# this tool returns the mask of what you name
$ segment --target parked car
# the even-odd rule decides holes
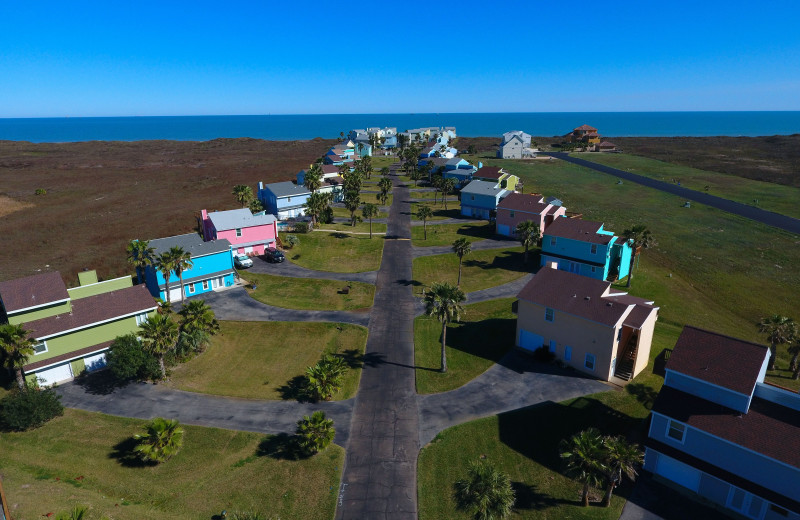
[[[285,259],[284,253],[280,251],[275,248],[267,248],[265,251],[265,258],[268,262],[277,263],[283,262]]]
[[[248,268],[253,266],[253,261],[247,256],[243,254],[239,254],[234,256],[234,264],[236,268]]]

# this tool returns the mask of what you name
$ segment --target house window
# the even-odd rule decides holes
[[[555,236],[552,236],[550,240],[550,244],[551,246],[555,246],[557,241]]]
[[[669,420],[667,431],[667,436],[681,443],[683,443],[685,435],[685,431],[686,425],[682,423],[673,420]]]
[[[596,267],[594,266],[591,267],[591,272],[594,273],[596,272]]]
[[[618,329],[617,337],[616,341],[618,342],[621,341],[622,337],[623,329],[620,327],[619,331]]]
[[[590,250],[591,254],[597,254],[597,246],[596,244],[592,244]]]
[[[553,322],[554,320],[554,309],[550,308],[546,308],[545,316],[545,320],[549,322]]]
[[[202,280],[202,286],[203,290],[208,290],[209,288],[209,282],[208,280],[204,280],[203,282]]]
[[[570,361],[571,359],[571,346],[565,346],[564,353],[564,360],[566,361]]]
[[[291,202],[291,197],[288,197],[287,200],[289,202]]]
[[[136,325],[140,325],[146,321],[147,321],[147,312],[136,315]]]
[[[193,294],[195,291],[195,286],[194,284],[190,284],[186,286],[187,289],[189,294]]]
[[[595,364],[596,360],[595,355],[588,353],[585,355],[585,359],[584,366],[588,369],[594,371],[595,367]]]
[[[510,217],[513,218],[514,216],[514,211],[510,211]]]
[[[471,195],[471,200],[473,201],[475,200],[475,196],[473,195]]]
[[[236,237],[241,237],[242,235],[242,229],[240,228],[236,228]]]
[[[45,341],[42,341],[33,346],[34,351],[34,355],[36,355],[47,352],[48,351],[47,346]]]
[[[781,516],[788,517],[788,510],[785,509],[774,504],[770,504],[769,507],[770,511],[771,511]]]

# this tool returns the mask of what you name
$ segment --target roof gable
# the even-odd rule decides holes
[[[229,252],[231,245],[227,239],[221,239],[205,242],[202,237],[194,233],[187,234],[150,240],[149,245],[153,248],[156,255],[163,254],[173,247],[179,247],[190,254],[192,258],[223,252]]]
[[[241,228],[268,225],[272,225],[276,220],[274,216],[270,214],[254,215],[246,208],[209,213],[208,217],[212,222],[217,231],[227,230]]]
[[[501,201],[498,206],[498,210],[502,209],[514,211],[522,211],[537,214],[541,214],[551,207],[551,205],[542,201],[544,200],[540,195],[528,194],[511,193]]]
[[[55,271],[2,282],[0,282],[0,294],[5,310],[9,313],[68,299],[69,295],[59,272]]]
[[[551,236],[596,244],[607,245],[615,238],[614,235],[597,233],[603,227],[603,223],[598,222],[563,217],[556,218],[544,232],[544,236]]]

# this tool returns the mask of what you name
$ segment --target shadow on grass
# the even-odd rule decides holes
[[[276,388],[278,392],[283,400],[295,400],[299,402],[313,402],[306,390],[307,379],[305,375],[298,375],[289,380],[287,383]]]
[[[256,451],[256,456],[264,456],[279,460],[300,460],[310,457],[302,451],[298,445],[296,436],[284,433],[266,436],[260,443]]]
[[[125,387],[133,381],[120,381],[114,377],[110,370],[102,370],[91,374],[85,373],[74,380],[76,384],[84,389],[88,393],[94,395],[107,395],[111,394],[116,390]]]
[[[152,467],[158,464],[155,462],[146,462],[137,457],[134,450],[138,443],[136,439],[132,437],[129,437],[113,446],[113,451],[109,454],[109,458],[116,460],[121,466],[129,468],[137,468]]]
[[[625,388],[626,392],[631,395],[645,407],[649,410],[651,409],[658,394],[656,390],[649,386],[639,383],[630,383]]]
[[[493,258],[491,262],[487,261],[470,259],[465,259],[463,263],[464,267],[477,267],[483,269],[502,269],[513,272],[523,272],[527,273],[532,272],[536,269],[540,262],[540,254],[539,250],[529,251],[527,264],[524,261],[524,252],[508,251],[501,252]]]
[[[540,493],[536,491],[536,487],[521,482],[513,481],[511,483],[516,498],[514,506],[514,510],[534,510],[538,511],[570,502],[562,499],[557,499],[545,493]]]
[[[458,323],[450,325],[447,332],[447,346],[460,351],[498,363],[514,345],[516,329],[516,319],[508,318],[490,318],[479,321]]]

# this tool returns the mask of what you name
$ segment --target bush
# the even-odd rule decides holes
[[[4,430],[23,431],[40,427],[53,418],[62,415],[64,407],[60,402],[61,396],[57,395],[53,388],[39,389],[34,385],[29,385],[25,391],[15,390],[0,402],[0,425]]]
[[[287,234],[282,242],[285,248],[290,249],[292,248],[299,243],[299,240],[297,236],[292,234]]]
[[[109,369],[115,379],[122,381],[137,379],[143,380],[150,379],[160,379],[161,375],[158,359],[145,350],[133,333],[123,336],[117,337],[112,344],[106,356]]]
[[[324,224],[329,224],[333,222],[334,216],[333,210],[331,207],[327,207],[318,217],[318,222]]]
[[[42,188],[39,188],[35,190],[35,195],[46,195],[47,191],[46,190]]]
[[[308,233],[309,231],[309,224],[306,222],[296,222],[293,227],[295,233]]]

